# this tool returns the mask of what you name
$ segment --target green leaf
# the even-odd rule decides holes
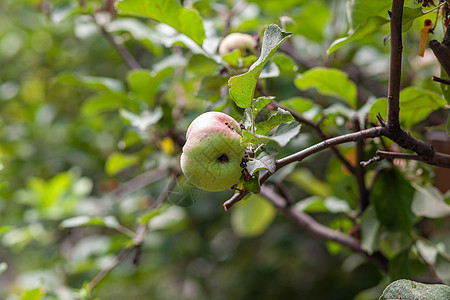
[[[347,201],[338,198],[333,196],[329,196],[331,197],[327,197],[324,201],[324,204],[328,212],[333,213],[349,213],[351,209]]]
[[[260,74],[264,66],[275,52],[278,47],[289,37],[291,36],[291,33],[282,32],[280,28],[276,25],[272,24],[265,30],[262,45],[261,55],[258,59],[249,69],[247,73],[231,77],[228,82],[230,95],[233,100],[238,106],[243,108],[250,107],[252,102],[255,87]]]
[[[415,19],[420,17],[424,15],[424,14],[421,7],[416,8],[404,7],[403,11],[402,20],[402,31],[406,31],[410,29]]]
[[[82,215],[63,220],[60,224],[60,228],[73,228],[83,226],[103,226],[109,228],[116,229],[122,227],[119,222],[114,216],[96,217],[85,215]]]
[[[379,247],[381,252],[389,259],[394,259],[403,252],[409,250],[413,242],[409,232],[399,231],[391,231],[383,230],[379,236]]]
[[[268,61],[268,62],[264,67],[260,74],[259,78],[274,78],[280,76],[280,70],[278,66],[273,62],[272,61]]]
[[[329,47],[326,54],[330,55],[337,50],[343,46],[353,41],[359,40],[371,34],[376,31],[382,26],[389,22],[389,21],[384,18],[378,17],[369,17],[365,22],[358,25],[355,30],[345,37],[340,38],[334,41]],[[377,1],[372,1],[375,2]]]
[[[332,196],[325,199],[321,196],[311,196],[296,203],[295,208],[297,210],[306,212],[310,213],[325,212],[336,213],[349,212],[350,208],[347,201],[337,198]]]
[[[56,82],[70,85],[74,86],[78,86],[87,87],[97,91],[124,92],[124,87],[122,81],[113,78],[103,77],[98,77],[77,75],[70,73],[63,73],[56,78]]]
[[[279,54],[272,59],[272,60],[279,68],[283,74],[298,72],[298,67],[291,57],[288,56],[281,53],[277,53]]]
[[[273,141],[277,143],[282,147],[286,146],[292,138],[294,138],[300,131],[300,124],[297,122],[293,122],[289,123],[281,123],[276,130],[273,135],[269,136],[254,134],[248,131],[243,131],[243,137],[241,140],[241,144],[245,145],[250,142],[254,144],[264,144]]]
[[[134,18],[115,18],[108,26],[108,30],[112,33],[117,33],[119,34],[123,32],[130,34],[133,38],[141,43],[156,55],[160,55],[163,51],[163,47],[160,45],[165,45],[166,47],[170,47],[162,34],[159,34],[153,30],[146,24],[141,20]]]
[[[197,91],[196,96],[201,98],[207,100],[214,102],[218,100],[221,96],[221,87],[227,84],[227,78],[224,77],[220,75],[206,75],[208,76],[203,76],[201,80],[199,89]]]
[[[242,61],[240,61],[241,55],[241,53],[239,49],[235,49],[235,50],[222,56],[222,59],[226,62],[233,67],[242,67]]]
[[[360,24],[365,23],[368,18],[376,16],[380,16],[386,19],[388,16],[388,9],[390,8],[392,1],[390,0],[379,0],[375,1],[371,0],[353,0],[348,3],[348,11],[349,21],[352,29],[356,29]]]
[[[402,20],[402,32],[405,32],[409,30],[412,26],[414,20],[419,17],[424,15],[422,8],[416,8],[404,7],[403,11]],[[390,41],[391,35],[389,32],[384,38],[383,41],[384,45],[386,46],[389,41]]]
[[[281,123],[287,123],[293,121],[294,121],[294,119],[290,112],[280,108],[278,108],[276,113],[269,118],[268,120],[257,124],[256,129],[256,134],[265,135],[267,135],[270,131]]]
[[[174,205],[170,205],[172,206],[167,206],[162,209],[161,213],[153,217],[149,221],[149,226],[151,230],[163,230],[177,227],[183,224],[183,223],[186,218],[186,212],[184,208]]]
[[[157,94],[159,88],[161,84],[166,78],[172,74],[173,68],[169,67],[161,70],[158,72],[151,72],[147,70],[134,70],[130,71],[127,75],[127,82],[131,91],[133,92],[135,97],[142,100],[146,101],[151,107],[155,102],[155,98]]]
[[[381,295],[380,300],[397,300],[401,298],[407,300],[411,299],[418,300],[437,300],[450,299],[450,287],[445,285],[437,284],[426,284],[404,279],[395,281],[388,285]]]
[[[280,104],[298,113],[303,113],[313,108],[314,106],[311,100],[306,98],[299,97],[296,97],[281,101],[280,100]]]
[[[145,213],[139,216],[137,220],[139,224],[146,224],[154,217],[158,215],[166,209],[166,207],[164,206],[162,206],[156,209],[151,209]]]
[[[356,97],[357,93],[356,86],[353,82],[348,79],[348,75],[344,72],[336,69],[321,67],[317,67],[307,71],[304,73],[299,75],[294,81],[297,88],[304,90],[311,88],[317,89],[320,94],[336,97],[345,101],[352,107],[356,108]]]
[[[411,276],[410,265],[409,254],[409,250],[405,250],[389,260],[389,275],[391,280],[395,280],[403,278],[410,278]]]
[[[430,218],[438,218],[445,217],[450,215],[450,206],[446,203],[444,198],[440,191],[436,188],[432,186],[424,187],[417,185],[419,184],[412,183],[412,186],[415,188],[416,192],[415,192],[412,204],[412,210],[415,215],[420,216],[424,216]]]
[[[6,271],[7,270],[8,266],[6,262],[0,262],[0,275]]]
[[[217,69],[218,69],[218,65],[213,59],[209,58],[202,54],[195,54],[190,57],[187,67],[186,65],[186,70],[196,76],[203,76],[212,74],[216,73]]]
[[[201,46],[205,36],[202,19],[196,11],[192,9],[187,9],[180,5],[179,1],[175,0],[142,0],[138,1],[130,0],[122,0],[117,3],[119,14],[126,15],[124,14],[147,17],[151,18],[157,21],[171,26],[179,32],[184,34]]]
[[[162,118],[163,114],[161,107],[157,107],[154,111],[144,111],[139,115],[137,115],[127,110],[123,109],[120,110],[120,115],[132,125],[132,126],[137,128],[138,130],[143,131],[147,130],[149,126],[154,124],[156,123]]]
[[[44,290],[40,288],[36,288],[36,289],[29,290],[24,293],[21,298],[21,300],[39,300],[43,298],[45,294],[45,292]]]
[[[299,134],[301,126],[298,122],[292,122],[288,123],[281,123],[276,130],[272,136],[270,137],[282,147],[286,146],[292,138],[293,138]]]
[[[427,90],[415,87],[410,87],[401,91],[400,96],[400,118],[404,126],[411,129],[411,126],[424,119],[433,111],[440,108],[444,107],[446,104],[446,100],[440,95],[434,92]]]
[[[5,233],[9,231],[14,227],[10,226],[0,226],[0,235]]]
[[[253,120],[253,115],[251,111],[251,107],[247,107],[244,112],[244,116],[243,120],[244,126],[247,130],[248,131],[250,131],[252,126]],[[247,144],[242,141],[244,140],[241,140],[241,144],[244,145],[246,145]],[[244,132],[245,134],[245,131]]]
[[[53,8],[50,14],[50,18],[53,22],[57,24],[64,20],[70,16],[74,15],[78,11],[78,7],[75,3],[68,1],[67,1],[60,3],[56,3],[56,4]]]
[[[124,107],[128,101],[128,97],[125,93],[121,92],[104,92],[89,98],[85,103],[84,101],[81,111],[84,116],[93,116],[109,111],[114,110],[118,110]]]
[[[260,192],[260,188],[259,177],[258,172],[256,175],[251,177],[246,183],[244,180],[243,185],[243,189],[246,191],[248,191],[254,194],[258,194]]]
[[[135,155],[128,155],[118,152],[113,152],[108,158],[106,162],[105,169],[106,173],[111,176],[115,175],[126,168],[137,163],[139,159],[139,157]]]
[[[276,209],[262,197],[253,194],[236,204],[231,211],[231,225],[238,236],[247,238],[259,236],[265,232],[272,222],[276,214]]]
[[[59,205],[63,203],[66,197],[65,196],[74,180],[73,175],[69,172],[64,172],[57,175],[52,178],[47,182],[40,178],[33,178],[30,180],[28,185],[29,189],[33,191],[36,196],[27,203],[32,204],[42,207],[50,207],[54,205]]]
[[[365,211],[362,216],[360,221],[361,235],[361,247],[365,250],[370,254],[374,253],[378,248],[378,239],[380,227],[380,224],[378,220],[373,206],[369,206]]]
[[[88,225],[99,225],[101,224],[101,220],[99,218],[95,218],[90,216],[83,215],[64,220],[60,223],[60,227],[63,228],[71,228]]]
[[[390,4],[383,3],[383,1],[367,1],[366,3],[358,3],[359,7],[352,11],[352,13],[357,12],[352,17],[354,20],[352,27],[353,28],[346,37],[340,38],[333,42],[327,51],[329,55],[344,45],[352,41],[361,39],[371,34],[379,29],[380,27],[389,22],[387,15],[383,10],[384,7],[389,7]],[[406,31],[411,27],[414,20],[415,19],[423,15],[422,8],[413,8],[405,7],[403,11],[402,22],[402,31]],[[384,44],[385,46],[390,39],[390,33],[384,38]],[[378,9],[381,9],[382,14],[380,15]],[[356,3],[353,0],[352,3]],[[362,1],[356,1],[357,3]]]
[[[350,119],[356,114],[355,110],[341,103],[335,103],[326,108],[322,111],[324,115],[331,116],[342,116],[346,118],[346,119]]]
[[[415,246],[418,252],[428,265],[435,265],[436,260],[438,253],[438,249],[436,245],[429,241],[421,240],[417,240],[415,244]]]
[[[446,131],[448,136],[450,136],[450,114],[449,114],[446,125]]]
[[[392,170],[385,173],[376,182],[372,190],[370,200],[374,207],[379,221],[389,229],[394,230],[401,229],[407,232],[411,229],[412,223],[414,216],[411,210],[411,204],[414,191],[409,182],[396,170]]]
[[[330,187],[327,183],[322,181],[315,177],[313,173],[307,169],[297,169],[288,176],[288,180],[294,183],[305,191],[312,195],[316,195],[325,198],[331,196],[331,191]]]
[[[400,121],[403,128],[410,128],[418,122],[424,119],[433,111],[446,106],[446,101],[442,96],[434,92],[416,87],[409,87],[404,89],[400,93]],[[370,110],[370,118],[373,122],[377,120],[376,116],[379,112],[382,117],[386,119],[387,111],[387,98],[381,98],[374,102]]]
[[[271,96],[266,96],[264,97],[260,97],[255,100],[254,107],[254,114],[255,116],[268,104],[273,100],[276,98]]]
[[[322,1],[310,1],[302,3],[300,12],[288,15],[296,18],[294,18],[295,23],[291,25],[289,22],[286,29],[291,30],[297,35],[301,35],[305,37],[310,40],[314,41],[320,44],[323,41],[326,30],[325,28],[327,23],[330,19],[330,11],[327,4]]]
[[[324,197],[320,196],[311,196],[297,202],[295,205],[295,210],[300,211],[309,212],[307,213],[327,212],[327,210],[324,203]]]
[[[449,104],[450,106],[450,85],[440,83],[440,86],[445,99],[446,99],[448,105]],[[445,70],[441,67],[440,77],[444,79],[450,79],[449,75],[445,72]],[[450,131],[448,130],[447,132],[449,136],[450,135]]]
[[[252,175],[256,172],[262,169],[268,170],[272,175],[275,171],[276,167],[276,160],[275,155],[276,157],[277,152],[276,150],[270,147],[266,146],[262,146],[258,151],[255,158],[247,162],[247,168],[248,172]]]
[[[437,276],[441,279],[444,284],[450,285],[450,271],[449,273],[450,267],[450,260],[439,253],[436,259],[435,268]],[[450,292],[449,290],[447,298],[439,298],[442,299],[450,299]]]

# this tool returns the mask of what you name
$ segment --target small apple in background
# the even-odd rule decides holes
[[[219,55],[223,56],[232,52],[237,48],[241,53],[241,57],[245,57],[255,53],[255,49],[257,45],[257,40],[250,35],[239,33],[231,33],[224,38],[220,44],[219,49]]]
[[[193,184],[199,188],[208,191],[220,191],[225,190],[233,186],[240,178],[242,169],[240,165],[245,152],[245,147],[240,144],[241,134],[241,130],[239,124],[231,117],[226,114],[219,112],[207,112],[197,117],[190,125],[186,134],[186,143],[183,148],[183,152],[181,156],[181,168],[187,179]]]

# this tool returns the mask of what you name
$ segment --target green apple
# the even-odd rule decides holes
[[[233,186],[240,178],[242,169],[240,165],[245,152],[245,147],[240,144],[241,134],[242,133],[239,125],[234,119],[226,114],[219,112],[207,112],[197,117],[190,125],[186,134],[186,143],[183,148],[183,152],[181,156],[181,168],[187,179],[194,185],[201,189],[208,191],[220,191],[225,190]]]
[[[219,49],[219,54],[222,56],[232,52],[237,48],[241,53],[241,57],[245,57],[251,55],[249,54],[254,54],[256,46],[257,46],[257,42],[251,35],[239,33],[231,33],[224,38],[220,44]]]

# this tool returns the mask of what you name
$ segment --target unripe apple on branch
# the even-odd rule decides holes
[[[231,33],[224,38],[220,44],[219,49],[219,55],[223,56],[232,52],[236,50],[236,49],[240,51],[241,57],[245,57],[255,53],[255,49],[257,45],[257,40],[250,35],[241,33]]]
[[[238,123],[231,117],[224,113],[218,112],[207,112],[197,117],[190,125],[186,134],[186,143],[183,148],[183,152],[181,156],[181,168],[187,179],[193,184],[199,188],[208,191],[220,191],[225,190],[233,186],[240,178],[242,169],[240,165],[245,152],[245,147],[240,144],[241,136],[241,129]]]

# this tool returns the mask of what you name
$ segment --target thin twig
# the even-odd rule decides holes
[[[91,280],[88,285],[88,290],[91,291],[108,275],[110,271],[116,267],[120,262],[126,258],[129,253],[135,249],[135,248],[134,244],[133,246],[129,246],[123,249],[111,263],[94,277],[95,278]]]
[[[448,85],[450,85],[450,79],[441,78],[436,76],[432,76],[431,80],[437,82]]]
[[[228,200],[223,203],[224,210],[227,211],[235,204],[243,199],[246,195],[250,194],[250,192],[246,191],[242,191],[238,193],[236,193]]]
[[[134,250],[136,250],[136,254],[132,261],[136,265],[139,258],[140,249],[145,238],[146,234],[148,230],[147,224],[141,224],[134,235],[133,241],[133,245],[127,247],[122,250],[111,263],[97,274],[88,284],[88,290],[91,291],[111,272],[114,268],[128,256],[128,254]],[[171,189],[175,186],[177,177],[181,174],[178,172],[173,175],[171,179],[164,189],[160,194],[155,202],[150,209],[152,210],[160,207],[164,200],[167,196]]]
[[[361,161],[360,164],[364,167],[368,166],[369,165],[380,161],[384,159],[385,158],[378,156],[376,156],[372,158],[367,161]]]
[[[129,194],[141,189],[146,186],[161,179],[165,177],[169,174],[169,169],[154,169],[141,174],[128,181],[121,184],[118,188],[114,190],[108,195],[115,199],[119,199]]]
[[[277,160],[275,172],[276,171],[285,166],[292,163],[300,161],[316,153],[335,145],[341,144],[349,142],[354,142],[361,139],[372,138],[380,136],[387,132],[387,128],[379,126],[381,127],[375,127],[357,132],[344,135],[326,140],[293,154],[284,158]],[[243,199],[250,192],[244,191],[235,194],[228,200],[223,204],[225,210],[227,210],[233,205]],[[264,183],[271,175],[269,172],[265,172],[260,179],[260,184],[263,185]]]
[[[365,143],[364,139],[356,140],[356,158],[355,175],[358,187],[359,193],[358,201],[359,205],[360,213],[364,212],[369,204],[369,196],[365,182],[365,174],[364,167],[360,163],[364,158],[364,153]],[[361,130],[358,116],[353,119],[353,126],[356,133]]]
[[[286,206],[289,206],[294,204],[295,203],[295,199],[294,197],[287,187],[283,182],[277,181],[278,182],[274,182],[274,185],[286,201]]]
[[[323,119],[316,123],[309,120],[305,118],[296,112],[286,107],[281,105],[275,101],[270,102],[276,107],[279,107],[290,112],[292,115],[298,122],[306,125],[309,126],[316,131],[316,132],[320,137],[323,140],[329,139],[329,136],[321,129],[320,124],[323,120]],[[353,165],[343,156],[339,149],[335,146],[331,146],[331,149],[336,156],[352,174],[355,174],[355,169]]]
[[[274,192],[272,188],[265,186],[261,186],[261,195],[274,205],[277,208],[292,219],[298,226],[310,234],[317,238],[329,241],[333,241],[349,248],[356,252],[361,254],[368,258],[372,262],[386,272],[388,269],[388,261],[384,256],[379,253],[373,254],[371,255],[361,248],[360,242],[356,239],[350,236],[344,234],[338,231],[333,230],[326,226],[319,223],[308,214],[298,210],[291,206],[286,206],[286,200]]]
[[[151,209],[156,209],[160,207],[168,195],[175,185],[177,181],[177,178],[181,175],[181,171],[177,171],[172,177],[168,184],[166,185],[165,189],[161,192],[159,196],[156,200],[151,207]]]
[[[130,53],[124,45],[118,42],[116,38],[103,26],[99,24],[96,24],[99,26],[100,30],[105,37],[114,47],[122,57],[129,67],[129,68],[133,70],[138,69],[142,69],[142,68],[131,53]]]
[[[306,158],[316,153],[335,145],[361,140],[383,136],[391,137],[391,131],[384,126],[380,126],[328,139],[286,157],[277,160],[275,172],[289,164],[301,161]],[[411,159],[420,159],[429,164],[450,168],[450,155],[435,152],[431,149],[434,153],[430,156],[411,156]],[[412,148],[403,147],[407,149],[416,148],[423,144],[427,146],[425,143],[409,135],[400,129],[400,135],[404,134],[408,137],[400,136],[397,140],[393,140],[401,143]],[[233,205],[243,199],[250,192],[244,191],[235,194],[223,204],[225,210],[227,210]],[[266,180],[271,176],[271,173],[265,172],[260,178],[260,184],[263,185]],[[410,145],[409,143],[413,143],[415,145]]]
[[[442,167],[450,168],[450,155],[445,154],[436,152],[432,160],[430,160],[426,158],[416,154],[410,154],[393,152],[383,151],[378,150],[376,153],[378,157],[393,159],[397,158],[398,159],[404,159],[415,160],[427,163],[427,164],[434,165]]]
[[[300,161],[313,154],[321,151],[332,146],[349,142],[353,142],[364,139],[378,137],[387,133],[387,128],[379,126],[364,130],[328,139],[305,149],[289,156],[281,159],[277,161],[277,165],[276,170],[289,164],[298,161]],[[261,183],[263,183],[263,179],[261,179]]]
[[[435,7],[434,8],[427,11],[423,12],[423,15],[430,13],[438,9],[439,9],[446,4],[446,1],[443,1],[441,4]]]

